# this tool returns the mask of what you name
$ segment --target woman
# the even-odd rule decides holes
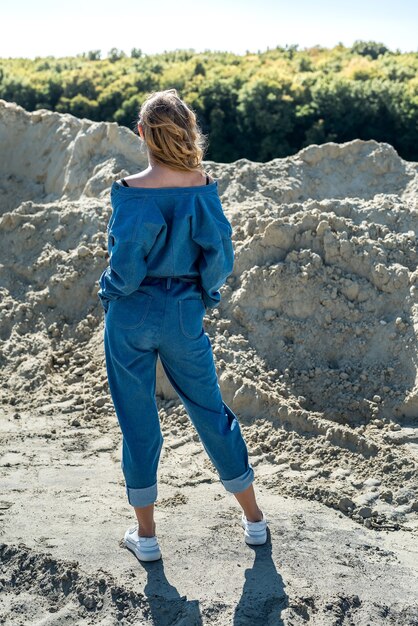
[[[138,123],[139,136],[146,146],[149,164],[146,170],[112,183],[111,194],[112,213],[108,226],[109,265],[101,275],[99,296],[105,311],[104,343],[109,387],[123,437],[121,466],[124,474],[128,501],[134,507],[138,525],[126,531],[124,541],[140,560],[151,561],[161,558],[154,519],[154,504],[157,499],[157,468],[163,442],[155,396],[156,361],[158,354],[168,378],[182,401],[208,455],[215,467],[226,490],[233,493],[243,510],[241,519],[246,544],[262,544],[267,540],[266,520],[256,501],[253,486],[254,474],[236,416],[223,401],[218,383],[210,340],[203,327],[203,319],[206,309],[216,307],[221,298],[219,290],[233,269],[234,255],[231,239],[232,227],[224,214],[218,193],[217,182],[204,173],[201,166],[205,140],[198,126],[195,114],[179,97],[175,88],[150,94],[141,106]]]

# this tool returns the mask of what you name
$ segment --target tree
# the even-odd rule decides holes
[[[199,61],[198,61],[195,66],[194,71],[194,75],[200,75],[204,76],[206,75],[206,71],[204,65]]]
[[[278,157],[284,157],[291,153],[291,148],[289,142],[289,136],[293,130],[295,122],[295,109],[292,96],[290,92],[290,84],[285,80],[275,80],[266,76],[257,76],[250,81],[244,84],[239,94],[238,111],[240,115],[240,125],[241,133],[250,138],[244,156],[252,160],[263,161]]]
[[[132,57],[130,58],[141,58],[143,55],[143,53],[141,49],[137,48],[132,48],[130,56]]]
[[[379,43],[371,41],[356,40],[351,48],[351,53],[358,54],[364,56],[368,56],[373,59],[377,59],[381,55],[383,55],[390,52],[390,51],[383,43]]]
[[[67,112],[79,118],[87,118],[93,120],[98,120],[98,104],[96,100],[91,100],[80,94],[71,99],[63,97],[57,105],[56,110],[63,113]]]
[[[101,59],[101,51],[99,50],[91,50],[86,53],[86,58],[91,61],[97,61]]]
[[[126,57],[126,55],[124,51],[116,48],[111,48],[111,49],[108,53],[108,59],[113,63],[125,57]]]

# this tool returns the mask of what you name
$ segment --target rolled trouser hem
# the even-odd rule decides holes
[[[147,506],[153,503],[157,500],[157,482],[152,486],[145,488],[131,488],[126,485],[126,492],[129,502],[132,506],[143,507]]]
[[[251,485],[254,480],[254,473],[253,469],[250,464],[248,469],[245,473],[238,477],[233,479],[227,480],[221,479],[221,481],[226,490],[232,493],[238,493],[245,490]]]

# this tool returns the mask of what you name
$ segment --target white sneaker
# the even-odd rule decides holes
[[[250,545],[261,545],[267,542],[267,520],[263,512],[262,520],[254,522],[248,521],[242,512],[242,525],[244,529],[244,534],[245,542]]]
[[[138,535],[138,525],[127,530],[124,536],[124,545],[136,555],[139,560],[144,561],[154,561],[161,558],[161,550],[156,536],[150,537],[142,537]]]

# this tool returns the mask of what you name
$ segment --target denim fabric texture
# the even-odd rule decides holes
[[[213,464],[225,489],[232,493],[243,491],[254,481],[254,474],[237,417],[223,400],[217,378],[210,337],[204,330],[203,319],[206,308],[216,306],[220,299],[219,290],[232,270],[234,256],[231,239],[232,229],[222,210],[215,182],[206,186],[185,188],[149,189],[128,188],[113,184],[111,194],[113,211],[108,228],[110,265],[100,278],[101,290],[98,294],[105,309],[104,344],[109,387],[122,435],[122,468],[129,503],[134,506],[147,506],[157,500],[157,472],[163,442],[156,400],[156,367],[158,355],[168,378],[182,402],[205,450]]]
[[[232,272],[234,261],[234,253],[231,238],[233,228],[224,214],[218,192],[217,180],[207,185],[175,188],[144,188],[126,187],[114,182],[110,193],[112,212],[107,228],[109,264],[100,277],[98,295],[106,312],[109,301],[128,295],[137,289],[146,275],[159,277],[180,276],[198,277],[201,282],[203,300],[207,308],[215,308],[221,300],[219,289]]]

